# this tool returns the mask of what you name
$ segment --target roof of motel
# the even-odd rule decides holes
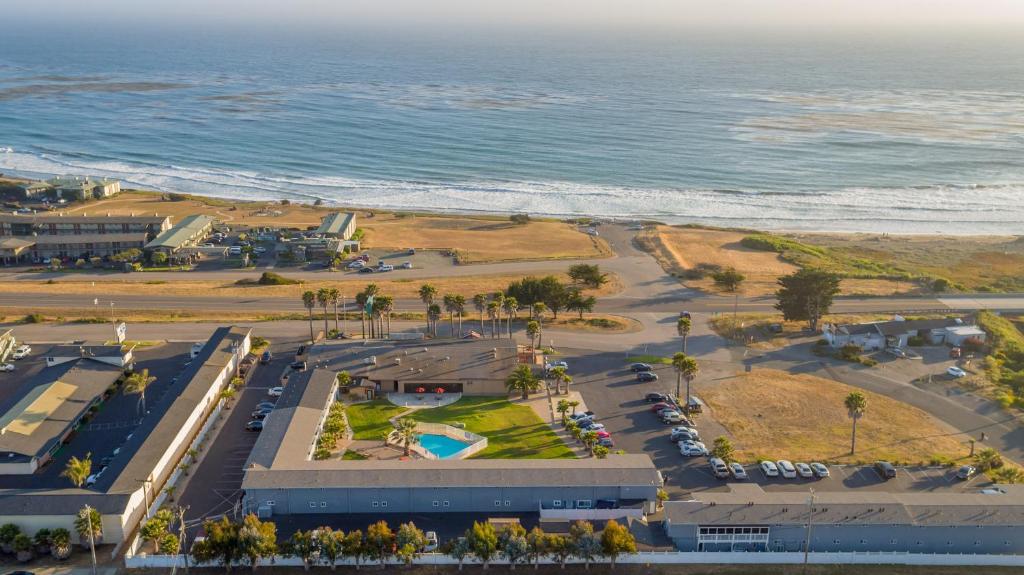
[[[0,213],[0,222],[13,223],[28,223],[37,224],[62,223],[80,224],[103,223],[161,223],[168,220],[170,216],[154,214],[132,214],[128,215],[118,214],[91,215],[83,214],[70,214],[62,212],[41,212],[32,214]]]
[[[324,234],[341,234],[347,228],[354,217],[354,213],[336,212],[323,217],[320,225],[315,233]]]
[[[160,247],[165,247],[174,249],[179,248],[187,242],[193,240],[197,235],[210,228],[214,222],[214,218],[204,215],[191,215],[182,219],[179,223],[168,229],[162,232],[154,239],[145,246],[148,249]]]
[[[264,421],[264,427],[250,454],[249,463],[268,468],[286,461],[301,463],[306,460],[317,433],[320,422],[336,388],[336,373],[328,370],[315,369],[293,374],[271,413]]]
[[[373,380],[410,380],[430,382],[505,379],[517,365],[517,347],[515,342],[505,339],[483,339],[444,342],[424,341],[396,345],[382,353],[376,350],[376,365],[367,366],[361,363],[364,356],[352,356],[358,361],[338,369],[348,369],[353,375]]]

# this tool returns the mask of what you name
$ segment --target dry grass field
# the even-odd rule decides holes
[[[535,220],[523,225],[512,224],[506,216],[422,215],[361,210],[355,210],[358,215],[358,226],[365,231],[364,246],[376,248],[405,248],[410,247],[454,250],[462,263],[610,257],[611,251],[605,241],[580,232],[571,224],[547,220]],[[126,192],[115,198],[73,206],[64,211],[71,213],[155,213],[171,215],[176,221],[189,214],[208,214],[227,224],[304,228],[319,225],[321,217],[333,209],[305,204],[282,205],[266,202],[238,202],[206,198],[172,201],[165,200],[161,194],[146,192]]]
[[[741,288],[741,295],[756,296],[773,294],[778,287],[777,278],[795,272],[799,267],[783,260],[777,253],[748,249],[739,243],[749,233],[738,231],[664,226],[658,226],[639,235],[638,243],[656,259],[667,272],[686,278],[698,270],[733,267],[747,277]],[[915,287],[906,282],[900,283],[882,279],[850,279],[843,279],[841,286],[844,294],[858,294],[888,295],[897,291],[908,292]],[[685,285],[711,292],[717,291],[710,277],[698,279],[685,279]]]
[[[761,369],[716,382],[700,392],[715,417],[732,435],[738,459],[751,462],[761,459],[850,463],[867,462],[882,459],[905,463],[929,462],[932,458],[955,459],[968,456],[967,437],[947,430],[923,411],[898,401],[861,389],[867,398],[867,412],[858,423],[857,452],[853,457],[849,454],[851,423],[843,403],[848,394],[859,389],[835,381],[808,375],[797,375],[775,370]]]

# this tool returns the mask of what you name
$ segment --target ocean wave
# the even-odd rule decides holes
[[[422,180],[381,180],[326,176],[267,174],[251,171],[99,160],[89,155],[72,156],[15,152],[0,154],[0,169],[36,177],[72,173],[116,177],[135,187],[246,200],[322,201],[330,205],[380,208],[495,213],[526,212],[560,217],[589,216],[612,218],[649,218],[675,223],[700,222],[770,229],[813,229],[843,231],[931,232],[970,234],[995,233],[1024,233],[1024,183],[983,183],[968,185],[925,185],[888,188],[849,187],[830,190],[777,191],[771,190],[662,188],[613,186],[553,181],[482,181],[437,182]]]

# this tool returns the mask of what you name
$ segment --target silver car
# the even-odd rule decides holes
[[[809,465],[817,478],[826,478],[830,477],[830,472],[827,466],[822,463],[814,462]]]

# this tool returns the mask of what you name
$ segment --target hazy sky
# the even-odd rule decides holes
[[[679,27],[827,27],[1024,26],[1024,0],[1,0],[0,6],[7,16],[54,20],[109,21],[121,20],[180,21],[252,23],[311,23],[323,25],[366,24],[475,24],[628,27],[646,26]]]

